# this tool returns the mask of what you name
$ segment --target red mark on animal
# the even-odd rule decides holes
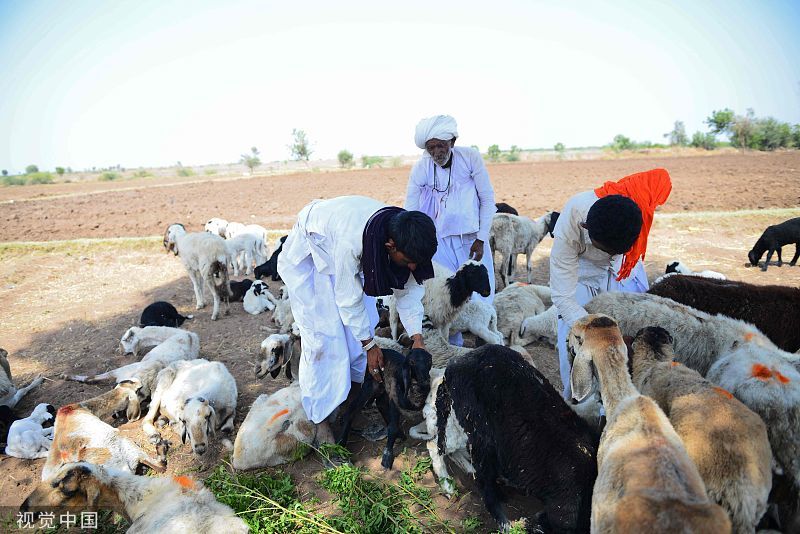
[[[289,413],[289,409],[283,409],[275,414],[271,417],[267,424],[267,426],[271,425],[274,421],[280,417]]]
[[[713,386],[712,389],[718,394],[726,398],[731,399],[733,398],[733,395],[729,392],[721,387]]]
[[[752,376],[761,380],[769,380],[773,375],[772,370],[762,364],[757,363],[752,365]]]

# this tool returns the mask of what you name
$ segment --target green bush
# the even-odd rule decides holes
[[[365,155],[361,157],[362,168],[382,167],[384,162],[384,158],[377,156],[369,156]]]
[[[177,176],[186,177],[192,176],[196,173],[190,168],[186,167],[180,167],[176,172]]]
[[[792,133],[793,146],[797,148],[800,148],[800,124],[795,124],[793,128]]]
[[[62,167],[57,167],[56,166],[55,171],[59,176],[63,176],[64,172],[65,174],[65,169]]]
[[[139,170],[134,173],[133,176],[137,178],[144,178],[152,176],[152,175],[149,171],[143,170]]]
[[[629,150],[635,147],[630,138],[618,133],[614,138],[610,148],[616,152],[624,150]]]
[[[99,180],[104,181],[112,181],[116,180],[120,178],[120,176],[118,173],[111,171],[105,171],[100,175]]]
[[[43,184],[50,184],[54,183],[54,179],[51,173],[47,172],[36,172],[34,173],[29,173],[24,175],[10,176],[3,176],[1,183],[7,186]]]
[[[692,147],[699,148],[703,148],[707,150],[713,150],[716,146],[716,141],[715,137],[713,133],[705,133],[698,131],[693,134],[690,144]]]
[[[346,150],[342,150],[337,154],[337,158],[341,167],[344,168],[349,168],[353,166],[354,162],[354,157],[352,153]]]
[[[6,176],[8,175],[2,177],[2,184],[5,186],[9,186],[26,185],[27,182],[24,176]]]
[[[491,162],[495,162],[499,161],[501,154],[498,144],[494,144],[489,146],[487,150],[487,156]]]
[[[30,174],[34,173],[39,172],[38,166],[32,164],[27,166],[25,172],[26,174]]]
[[[510,151],[505,156],[506,161],[511,162],[515,162],[520,160],[520,156],[521,150],[517,145],[512,145]]]
[[[566,149],[564,144],[560,142],[559,142],[554,145],[554,150],[559,153],[563,153],[565,150]]]
[[[217,171],[214,169],[208,168],[210,169],[205,169],[204,172],[205,175],[213,175],[217,174]]]
[[[754,124],[754,129],[749,148],[769,151],[781,148],[786,148],[791,147],[793,143],[791,126],[787,123],[782,123],[770,117],[765,119],[757,119]]]

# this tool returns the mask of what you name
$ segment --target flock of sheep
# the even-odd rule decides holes
[[[119,340],[123,352],[142,358],[123,367],[92,375],[64,375],[62,379],[116,384],[105,394],[57,409],[40,403],[30,416],[10,423],[5,454],[31,459],[45,458],[41,483],[25,501],[22,510],[42,507],[113,508],[132,520],[131,531],[246,532],[246,524],[199,483],[185,477],[145,477],[141,470],[165,471],[168,446],[159,429],[168,423],[197,456],[205,453],[213,439],[232,451],[232,467],[244,470],[287,463],[300,443],[347,442],[352,422],[362,408],[375,402],[387,423],[388,435],[381,462],[385,469],[393,466],[395,440],[404,438],[404,420],[411,437],[425,441],[443,491],[450,496],[456,490],[445,457],[474,478],[488,510],[503,530],[511,526],[502,506],[501,485],[514,487],[541,500],[544,509],[527,522],[537,532],[748,532],[766,524],[791,532],[800,531],[800,371],[800,288],[746,285],[712,272],[693,273],[675,262],[646,294],[604,293],[587,304],[588,315],[569,332],[574,404],[567,404],[537,368],[524,346],[535,341],[555,341],[557,316],[548,287],[531,284],[531,252],[553,229],[559,213],[550,212],[534,220],[505,211],[494,216],[489,246],[497,258],[495,274],[471,260],[452,273],[436,264],[434,278],[425,281],[425,351],[410,349],[391,298],[379,299],[381,321],[375,339],[384,351],[386,368],[381,385],[367,376],[360,395],[342,416],[343,427],[336,436],[326,423],[315,425],[305,417],[296,380],[301,340],[294,323],[285,286],[275,297],[260,279],[280,280],[276,268],[284,237],[270,256],[265,228],[211,219],[203,232],[189,233],[180,223],[168,226],[162,244],[181,259],[193,284],[198,310],[213,298],[212,321],[235,300],[250,314],[271,311],[277,331],[262,341],[254,367],[256,378],[277,377],[283,368],[291,385],[256,399],[234,437],[238,393],[236,380],[223,363],[200,358],[200,337],[180,327],[186,319],[168,302],[153,303],[143,312],[140,326],[128,329]],[[787,244],[800,242],[800,218],[767,230],[749,255],[754,266]],[[15,404],[42,379],[16,390],[4,350],[0,349],[0,416],[11,422]],[[118,432],[109,422],[139,420],[155,449],[155,456]],[[472,332],[480,346],[474,350],[449,344],[448,338],[456,332]],[[512,282],[518,254],[526,254],[527,283]],[[470,297],[489,294],[489,276],[494,276],[499,290],[492,305]],[[228,273],[255,275],[255,280],[231,281]]]

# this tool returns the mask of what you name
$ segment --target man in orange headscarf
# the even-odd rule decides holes
[[[631,292],[645,292],[650,287],[642,262],[645,255],[648,236],[656,207],[665,203],[671,191],[671,182],[668,172],[662,168],[626,176],[618,182],[607,182],[599,188],[577,194],[570,199],[562,211],[554,230],[554,240],[550,260],[550,284],[553,302],[558,312],[558,347],[561,378],[564,385],[564,398],[569,399],[571,395],[569,383],[570,367],[566,345],[567,334],[573,323],[587,314],[583,306],[597,294],[608,291]]]

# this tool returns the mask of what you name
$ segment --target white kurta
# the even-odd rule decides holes
[[[316,200],[303,208],[279,255],[277,269],[288,290],[291,308],[302,337],[302,349],[299,370],[299,381],[304,409],[310,420],[318,424],[346,399],[352,382],[362,383],[366,367],[366,356],[359,341],[371,338],[378,320],[375,299],[364,294],[361,264],[363,232],[370,217],[386,205],[373,199],[359,196],[349,196],[325,200]],[[410,276],[403,290],[393,290],[400,318],[409,334],[420,333],[424,312],[421,301],[425,288]]]
[[[550,284],[553,302],[559,312],[558,329],[558,347],[560,366],[560,374],[564,388],[563,392],[564,398],[569,399],[571,395],[569,379],[571,369],[567,355],[566,341],[569,330],[574,322],[588,314],[583,306],[600,292],[646,292],[649,287],[643,264],[639,261],[628,278],[618,282],[616,278],[622,263],[623,255],[611,255],[593,246],[587,230],[579,225],[585,222],[590,208],[599,199],[591,189],[573,196],[564,207],[554,229],[554,240],[550,257]]]
[[[493,216],[496,211],[494,193],[483,159],[477,150],[467,147],[453,147],[451,167],[445,168],[436,165],[427,151],[411,170],[404,209],[422,211],[433,219],[437,229],[438,247],[433,260],[455,272],[469,257],[470,249],[476,238],[484,241],[484,253],[482,262],[488,269],[491,291],[488,298],[474,293],[472,299],[480,299],[492,303],[495,286],[493,260],[488,241]]]

